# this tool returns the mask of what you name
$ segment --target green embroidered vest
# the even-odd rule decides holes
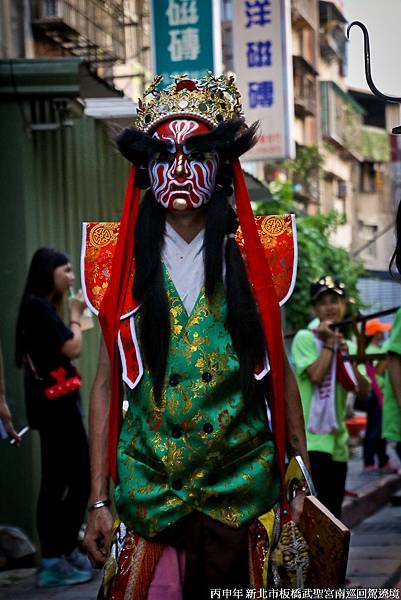
[[[223,286],[217,293],[213,305],[208,304],[203,289],[189,317],[166,270],[164,268],[166,288],[170,304],[171,324],[171,339],[161,409],[155,405],[150,374],[145,367],[142,379],[134,390],[127,389],[129,408],[123,423],[118,448],[119,482],[115,490],[115,500],[119,516],[124,523],[145,538],[150,538],[192,511],[200,511],[228,526],[237,527],[269,510],[277,500],[279,493],[279,483],[274,461],[274,442],[267,423],[263,399],[246,404],[240,393],[239,362],[225,324],[227,310]],[[135,316],[138,329],[141,310]]]

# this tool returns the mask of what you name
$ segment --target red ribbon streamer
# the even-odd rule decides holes
[[[135,239],[134,234],[140,200],[140,188],[134,185],[135,179],[135,167],[133,166],[130,171],[129,181],[127,186],[124,205],[116,247],[112,265],[112,270],[110,283],[100,307],[99,319],[110,360],[111,393],[110,398],[109,421],[109,437],[108,441],[109,457],[109,469],[113,480],[117,481],[117,462],[116,457],[118,440],[122,419],[122,406],[120,389],[121,379],[117,340],[120,323],[120,317],[123,312],[123,308],[129,282],[132,262],[134,258]]]
[[[271,272],[258,234],[244,177],[240,163],[238,159],[233,162],[234,172],[234,188],[238,216],[243,235],[249,280],[258,306],[272,373],[269,377],[269,404],[272,417],[273,430],[276,446],[276,461],[280,477],[283,514],[283,519],[287,522],[290,513],[286,496],[285,483],[285,462],[286,440],[284,390],[284,356],[280,308],[273,282]]]

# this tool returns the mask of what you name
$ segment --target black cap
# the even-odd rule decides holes
[[[346,297],[346,289],[344,283],[338,281],[330,276],[323,276],[310,285],[310,294],[312,302],[316,301],[321,294],[325,292],[332,292],[344,298]]]

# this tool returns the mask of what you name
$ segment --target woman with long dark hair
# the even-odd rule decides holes
[[[40,248],[33,256],[19,310],[16,333],[16,365],[24,370],[24,376],[27,418],[31,428],[39,431],[41,446],[41,484],[37,507],[37,527],[42,553],[41,565],[37,574],[37,586],[48,587],[81,583],[91,579],[92,573],[88,559],[77,550],[78,533],[84,517],[89,491],[89,459],[87,437],[82,421],[80,391],[80,377],[72,361],[80,356],[82,345],[80,317],[85,307],[81,292],[68,300],[69,327],[65,325],[60,315],[63,299],[74,283],[75,277],[68,256],[57,250],[49,248]]]

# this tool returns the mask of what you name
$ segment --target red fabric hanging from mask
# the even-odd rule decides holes
[[[285,521],[289,519],[289,508],[286,496],[285,483],[285,460],[286,442],[285,419],[284,386],[284,353],[282,337],[281,317],[279,302],[275,290],[269,266],[258,234],[242,169],[239,160],[237,159],[233,162],[234,172],[234,187],[237,212],[244,240],[248,275],[258,308],[260,316],[271,367],[271,374],[269,378],[269,404],[272,416],[273,432],[276,444],[276,460],[280,476],[281,486],[283,517]]]
[[[109,455],[109,469],[113,480],[117,481],[117,463],[116,459],[117,445],[122,419],[122,407],[121,378],[117,339],[120,323],[120,317],[123,312],[123,308],[130,276],[132,262],[134,258],[135,241],[134,234],[140,200],[140,190],[135,184],[135,167],[131,167],[129,179],[126,191],[124,206],[112,267],[111,280],[99,311],[99,319],[110,360],[110,371],[111,385],[109,417],[109,437],[108,441]]]

